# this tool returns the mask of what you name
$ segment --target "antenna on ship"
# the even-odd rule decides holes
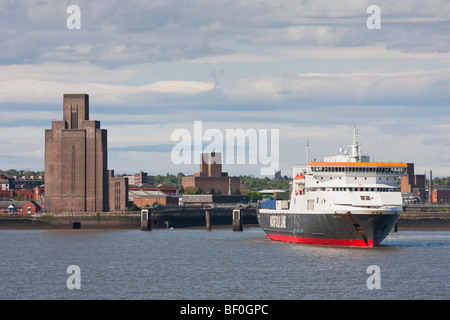
[[[306,166],[309,162],[309,141],[307,138],[306,143]]]

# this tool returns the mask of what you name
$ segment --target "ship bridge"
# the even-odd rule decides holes
[[[406,163],[389,163],[367,162],[311,162],[308,164],[307,177],[307,185],[311,188],[321,188],[324,192],[323,188],[332,188],[326,191],[394,191],[393,189],[398,187],[400,181],[400,177],[404,175],[407,167]]]

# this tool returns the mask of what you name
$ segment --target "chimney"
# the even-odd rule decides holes
[[[428,189],[429,203],[433,202],[432,201],[432,170],[430,170],[429,189],[428,187],[429,191]]]

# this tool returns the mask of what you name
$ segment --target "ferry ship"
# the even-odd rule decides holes
[[[357,137],[357,130],[355,126],[353,142],[350,153],[341,149],[339,155],[324,158],[321,162],[313,161],[301,166],[294,166],[290,200],[270,200],[262,203],[257,215],[259,224],[270,239],[288,242],[317,245],[371,247],[378,246],[386,237],[398,221],[402,210],[402,198],[399,189],[400,180],[408,166],[404,163],[392,162],[371,162],[369,156],[360,154],[360,148]]]

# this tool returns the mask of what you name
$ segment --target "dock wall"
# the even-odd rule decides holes
[[[399,229],[399,230],[406,229],[417,229],[450,230],[450,207],[441,205],[409,205],[404,207],[401,217],[397,224]]]
[[[4,214],[0,215],[0,229],[45,229],[47,228],[72,229],[74,222],[80,222],[82,229],[140,229],[141,212],[123,212],[121,213],[46,213],[40,215],[34,216],[27,214]],[[184,207],[173,207],[175,208],[151,209],[151,221],[152,229],[171,228],[182,228],[205,227],[206,223],[206,208]],[[232,214],[233,208],[216,208],[212,209],[208,209],[210,213],[210,224],[214,229],[214,226],[232,226],[233,221]],[[242,219],[244,225],[257,225],[256,208],[251,208],[241,209]]]
[[[129,212],[125,211],[116,213],[46,213],[34,216],[27,214],[0,214],[0,229],[48,229],[53,228],[70,229],[74,227],[74,222],[79,222],[82,229],[141,229],[140,212]],[[450,230],[450,207],[436,206],[405,206],[397,226],[398,230],[417,229]],[[205,228],[207,223],[206,208],[202,207],[171,207],[156,209],[151,207],[151,229],[174,228]],[[212,228],[221,226],[232,227],[233,223],[233,207],[219,208],[209,209],[209,221]],[[243,226],[253,225],[258,226],[255,208],[241,208]]]

